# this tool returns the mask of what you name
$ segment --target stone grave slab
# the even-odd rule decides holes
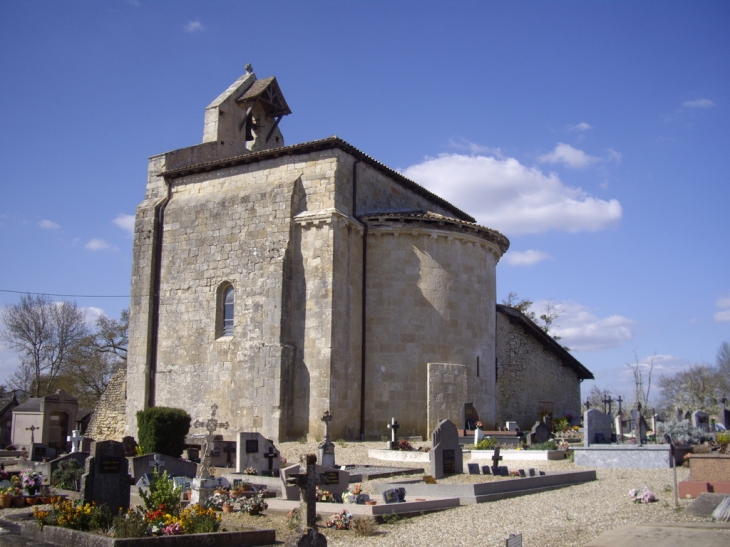
[[[429,456],[431,467],[431,475],[438,479],[451,474],[458,474],[463,473],[463,453],[459,441],[458,431],[455,425],[449,420],[442,420],[435,429],[432,434],[432,446]]]
[[[278,476],[280,469],[280,454],[273,442],[257,432],[239,432],[237,438],[236,463],[236,469],[237,473],[244,473],[246,468],[251,467],[255,469],[258,475]]]
[[[121,509],[125,511],[130,507],[130,476],[128,472],[128,462],[125,456],[125,448],[122,443],[114,441],[103,441],[92,444],[92,453],[85,462],[85,472],[82,476],[81,483],[81,492],[83,500],[88,503],[94,502],[98,505],[106,504],[114,514]]]
[[[699,495],[685,511],[685,514],[707,518],[711,517],[714,510],[729,496],[726,494],[721,494],[702,492]]]
[[[197,464],[184,459],[176,458],[158,453],[152,453],[132,458],[131,459],[131,472],[135,485],[145,474],[152,473],[155,468],[152,464],[156,455],[159,461],[165,462],[159,468],[159,473],[161,474],[167,471],[169,477],[181,476],[191,478],[195,477],[197,472]]]

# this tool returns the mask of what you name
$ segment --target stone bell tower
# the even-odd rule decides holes
[[[245,73],[206,108],[203,143],[216,142],[219,148],[218,157],[230,157],[284,146],[284,139],[278,125],[283,116],[291,113],[277,82],[275,76],[258,80],[249,63]]]

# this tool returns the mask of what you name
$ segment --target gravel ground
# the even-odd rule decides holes
[[[655,470],[637,469],[597,469],[597,481],[546,492],[498,501],[467,506],[402,520],[392,525],[380,525],[380,535],[367,538],[347,537],[343,535],[327,538],[330,546],[356,545],[365,547],[422,546],[440,542],[449,546],[502,546],[509,534],[522,533],[524,547],[574,547],[583,546],[602,533],[619,526],[644,522],[702,522],[708,520],[683,514],[691,500],[679,500],[679,510],[674,509],[672,469]],[[367,457],[368,448],[382,448],[382,443],[348,443],[336,447],[337,464],[383,465],[382,460],[372,460]],[[533,467],[546,471],[563,471],[588,469],[565,461],[501,462],[512,469]],[[298,460],[299,455],[316,451],[316,443],[281,443],[277,446],[290,463]],[[650,504],[634,504],[628,494],[629,490],[647,486],[656,494],[658,501]],[[438,483],[479,482],[488,478],[465,474],[443,479]],[[423,464],[387,462],[386,465],[423,468]],[[677,469],[678,481],[688,479],[688,469]],[[471,461],[470,456],[465,454],[464,463]]]
[[[598,469],[598,481],[546,492],[492,502],[466,506],[409,518],[402,518],[393,523],[379,525],[377,535],[370,537],[357,537],[350,531],[323,530],[330,546],[397,547],[422,547],[440,542],[445,547],[467,546],[472,547],[502,547],[510,534],[522,533],[524,547],[581,547],[605,531],[624,525],[646,522],[705,522],[709,520],[690,516],[683,512],[692,500],[680,500],[678,511],[674,507],[672,470]],[[418,463],[385,462],[367,458],[368,448],[381,448],[383,443],[360,443],[348,442],[336,446],[337,464],[346,464],[409,467],[428,467]],[[240,525],[276,528],[278,541],[282,541],[292,532],[287,527],[286,518],[281,515],[251,517],[236,514],[226,517],[224,523],[232,528]],[[533,467],[550,472],[588,469],[565,461],[501,462],[512,469]],[[290,463],[297,462],[301,454],[316,453],[316,443],[279,443],[278,448]],[[629,490],[647,486],[656,494],[658,501],[650,504],[634,504],[628,494]],[[441,483],[482,482],[486,480],[514,480],[464,474],[437,481]],[[28,508],[0,510],[0,517],[17,512],[28,512]],[[688,469],[677,469],[678,481],[688,479]],[[366,481],[363,486],[366,493],[370,490]],[[471,460],[469,455],[465,455],[465,464]]]

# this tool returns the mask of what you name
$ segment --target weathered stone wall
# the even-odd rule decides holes
[[[125,435],[126,421],[127,371],[125,366],[113,375],[95,408],[85,436],[96,441],[112,440],[121,441]]]
[[[541,402],[553,403],[554,418],[565,416],[568,412],[575,416],[580,414],[580,382],[577,374],[573,369],[566,365],[549,349],[533,336],[525,331],[519,324],[512,324],[504,314],[496,312],[497,322],[496,344],[497,348],[497,421],[502,427],[506,421],[516,421],[521,429],[529,431],[538,419],[538,410]],[[493,426],[492,421],[487,421],[484,425]]]
[[[469,395],[468,384],[475,379],[469,375],[470,371],[468,367],[464,365],[437,363],[427,363],[428,397],[427,418],[427,431],[434,431],[441,420],[449,420],[458,427],[463,420],[463,406]]]
[[[495,269],[498,252],[491,244],[477,236],[432,226],[397,222],[369,223],[367,243],[366,304],[366,401],[365,420],[366,438],[378,438],[387,433],[386,425],[394,416],[402,426],[398,434],[430,436],[426,410],[428,404],[427,363],[451,363],[464,365],[469,375],[467,398],[462,403],[472,401],[480,416],[487,420],[495,418],[494,345]]]

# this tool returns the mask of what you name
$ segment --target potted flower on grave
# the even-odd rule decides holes
[[[42,485],[42,479],[40,473],[27,469],[22,473],[21,478],[23,488],[27,491],[30,496],[34,496],[36,492]]]
[[[244,474],[249,475],[258,475],[258,473],[256,469],[252,467],[248,467],[244,470]]]
[[[269,507],[262,492],[259,492],[248,498],[243,498],[240,502],[240,508],[242,512],[246,512],[250,515],[259,515]]]
[[[321,490],[317,485],[316,490],[316,502],[334,503],[334,496],[327,490]]]

